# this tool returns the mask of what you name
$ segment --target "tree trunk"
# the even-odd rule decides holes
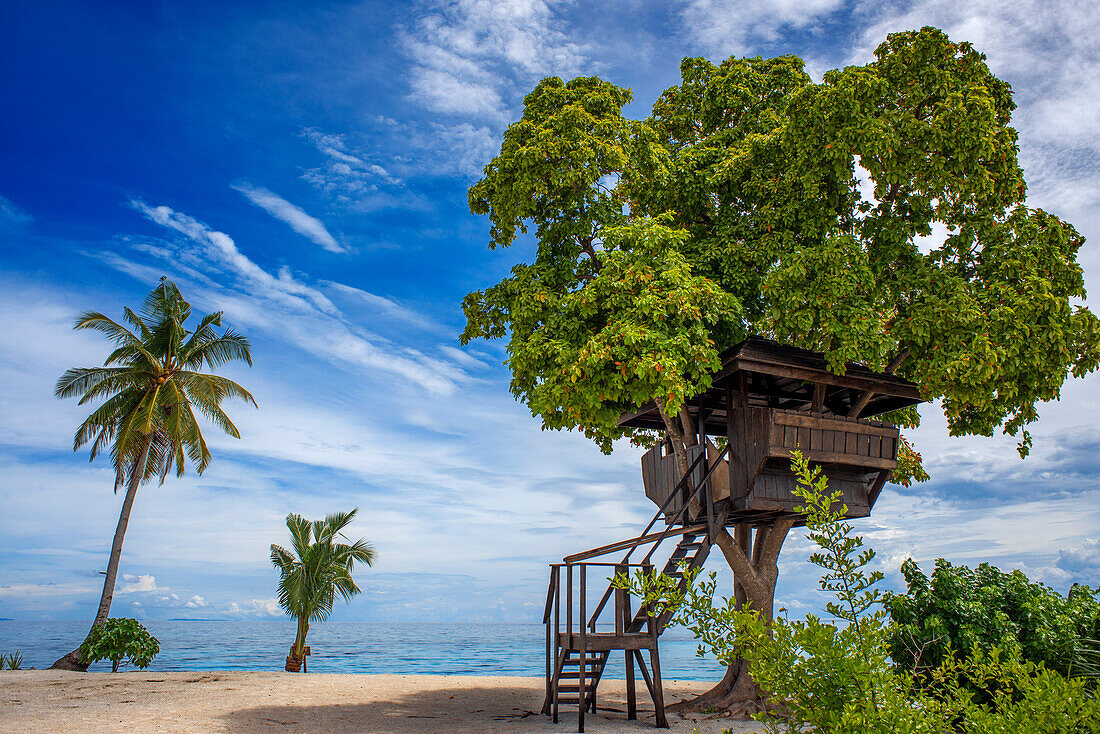
[[[754,529],[750,524],[737,525],[732,536],[726,528],[719,528],[714,539],[734,573],[735,601],[739,607],[748,604],[761,613],[769,625],[773,615],[775,585],[778,577],[778,558],[785,539],[794,522],[794,518],[782,518],[769,525]],[[721,709],[736,715],[747,715],[763,709],[762,693],[750,676],[748,662],[738,659],[730,663],[721,681],[711,689],[694,699],[685,700],[668,708],[680,711],[695,711],[705,708]],[[661,400],[656,402],[666,429],[666,437],[671,444],[681,477],[688,471],[687,448],[697,443],[690,415],[685,406],[678,414],[668,415]],[[703,514],[704,507],[693,497],[688,512],[693,519]]]
[[[297,622],[297,628],[296,637],[291,649],[291,654],[288,656],[285,668],[287,672],[305,672],[305,642],[309,627],[308,622],[308,617],[300,617]]]
[[[794,518],[782,518],[767,526],[756,528],[743,524],[736,527],[732,537],[724,527],[718,533],[715,541],[734,573],[735,581],[735,601],[740,605],[749,604],[770,623],[773,616],[775,586],[778,578],[778,558],[785,538],[794,523]],[[762,693],[751,677],[747,661],[738,659],[730,663],[722,680],[710,690],[698,697],[675,704],[675,710],[690,711],[713,707],[737,715],[748,715],[762,710],[764,703]]]
[[[135,497],[144,475],[149,452],[154,434],[149,434],[145,440],[138,458],[132,469],[120,515],[114,536],[109,562],[104,581],[104,585],[98,610],[91,629],[104,624],[108,618],[112,602],[124,537],[126,532]],[[87,670],[89,663],[83,661],[79,646],[75,650],[58,659],[50,669],[72,670],[83,672]]]

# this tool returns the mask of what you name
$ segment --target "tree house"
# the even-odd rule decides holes
[[[730,499],[726,524],[763,523],[792,513],[801,500],[792,494],[796,482],[790,468],[790,451],[799,449],[828,476],[830,489],[842,490],[849,517],[867,517],[882,488],[897,465],[899,429],[867,418],[922,402],[915,383],[850,363],[842,376],[829,371],[821,354],[752,337],[724,352],[721,367],[708,390],[691,401],[686,410],[697,429],[696,444],[687,448],[695,483],[718,461],[709,479],[709,495],[714,503]],[[668,503],[665,513],[666,522],[676,516],[687,495],[668,443],[660,443],[642,457],[643,482],[647,496],[660,507]],[[664,424],[654,403],[621,417],[620,426],[664,430]],[[707,437],[723,437],[728,445],[728,461],[718,458],[719,452]],[[707,461],[700,460],[706,445]]]
[[[822,354],[752,337],[726,351],[709,387],[684,407],[694,431],[687,441],[687,473],[682,473],[668,444],[662,442],[642,456],[643,483],[647,495],[659,508],[640,536],[572,555],[552,565],[543,620],[546,625],[546,693],[542,711],[557,721],[562,704],[577,705],[579,731],[584,731],[585,711],[597,712],[597,691],[613,651],[623,651],[627,689],[627,719],[636,718],[635,665],[640,672],[654,704],[655,724],[666,727],[657,640],[669,620],[669,612],[659,615],[643,604],[633,605],[628,594],[609,585],[595,604],[588,592],[589,579],[656,569],[686,585],[685,569],[698,569],[705,563],[720,528],[730,526],[763,528],[765,540],[771,527],[805,522],[795,508],[803,502],[792,493],[796,483],[790,468],[790,454],[796,448],[824,470],[832,490],[840,489],[850,517],[866,517],[897,464],[899,430],[869,417],[922,402],[915,383],[849,363],[843,375],[831,373]],[[664,432],[665,424],[656,404],[651,403],[621,417],[618,425]],[[675,538],[675,547],[662,563],[655,554],[665,539]],[[623,558],[609,562],[601,558],[624,551]],[[632,555],[647,547],[644,557],[632,562]]]

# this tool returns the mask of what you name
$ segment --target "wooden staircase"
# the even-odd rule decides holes
[[[636,663],[654,704],[656,726],[667,729],[657,640],[670,620],[671,612],[656,615],[643,603],[632,613],[631,594],[610,584],[590,615],[588,611],[587,588],[590,568],[614,575],[629,574],[638,568],[648,575],[655,570],[652,559],[665,539],[676,538],[676,544],[660,571],[679,580],[680,590],[686,590],[685,569],[700,569],[710,552],[717,529],[723,527],[729,510],[729,502],[712,503],[708,484],[711,475],[726,453],[724,449],[708,469],[705,452],[701,452],[640,536],[567,557],[559,564],[552,564],[543,621],[546,626],[546,691],[542,712],[557,723],[562,705],[577,705],[578,731],[583,732],[586,711],[597,712],[597,691],[613,650],[624,651],[627,697],[627,719],[637,719],[634,667]],[[590,560],[623,550],[627,551],[619,562],[603,562]],[[652,545],[640,562],[630,562],[633,552],[643,545]],[[679,511],[665,519],[666,510],[675,498]],[[649,532],[664,517],[667,525],[662,532]],[[597,625],[612,626],[612,631],[600,631]],[[642,651],[649,651],[649,667],[645,662]],[[610,610],[612,620],[601,619]],[[702,460],[704,472],[696,471]]]

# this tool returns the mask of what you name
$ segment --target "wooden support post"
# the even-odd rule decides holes
[[[573,603],[572,599],[573,575],[573,571],[571,563],[566,565],[567,582],[566,587],[567,591],[566,596],[566,625],[567,639],[572,640],[572,625]]]
[[[549,618],[545,618],[544,621],[546,628],[546,646],[545,685],[546,703],[542,713],[545,714],[549,713],[548,709],[551,703],[552,686],[553,674],[557,659],[553,645],[553,639],[554,631],[550,623]],[[557,567],[551,564],[550,583],[550,593],[551,599],[555,590],[557,575]]]
[[[587,707],[586,694],[587,643],[586,576],[586,564],[580,564],[579,579],[579,617],[580,621],[579,636],[580,659],[578,685],[578,732],[584,732],[585,712]]]
[[[558,572],[557,581],[557,587],[555,593],[554,618],[554,627],[555,673],[552,688],[552,723],[558,723],[559,711],[558,690],[560,683],[560,674],[564,664],[564,660],[568,653],[562,650],[560,634],[560,622],[561,592],[560,575],[561,567],[555,567]]]
[[[815,415],[822,415],[824,408],[824,404],[826,389],[826,384],[818,382],[814,384],[813,396],[812,397],[811,412]]]
[[[660,728],[668,728],[664,709],[663,690],[660,674],[660,668],[658,648],[658,639],[659,633],[653,612],[652,605],[647,605],[646,611],[647,623],[647,631],[651,639],[650,645],[650,662],[652,673],[651,695],[655,706],[656,726]],[[644,567],[643,572],[647,574],[651,573],[651,567]]]
[[[630,650],[625,650],[625,667],[627,702],[627,720],[633,720],[637,719],[636,708],[636,696],[633,659]],[[625,629],[632,619],[630,597],[629,593],[623,589],[623,605],[620,625]]]
[[[660,728],[668,728],[664,707],[663,694],[663,685],[661,679],[659,657],[656,637],[654,635],[653,646],[650,650],[651,665],[652,669],[655,712],[655,725]]]

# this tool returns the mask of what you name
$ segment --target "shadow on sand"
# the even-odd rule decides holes
[[[224,716],[228,731],[237,734],[250,734],[270,732],[327,732],[338,734],[437,732],[441,734],[470,734],[499,731],[518,732],[576,732],[576,711],[563,712],[557,725],[539,713],[543,699],[529,688],[502,686],[463,689],[445,688],[392,695],[385,700],[357,703],[307,704],[276,704],[240,709]],[[652,709],[639,701],[638,721],[627,721],[624,702],[612,694],[601,706],[596,718],[589,714],[587,721],[589,731],[653,732]],[[348,698],[357,698],[356,691],[349,691]]]

